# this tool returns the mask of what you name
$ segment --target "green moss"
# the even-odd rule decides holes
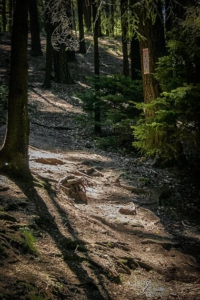
[[[38,252],[35,246],[35,239],[34,237],[30,231],[30,229],[26,227],[27,228],[21,228],[20,231],[22,235],[22,244],[25,249],[30,253],[35,254],[39,253]]]

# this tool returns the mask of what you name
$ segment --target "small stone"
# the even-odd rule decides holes
[[[124,206],[119,209],[119,213],[126,215],[135,215],[137,214],[135,205],[133,205],[135,204],[131,202],[129,203],[128,204]]]
[[[163,292],[165,289],[161,287],[157,289],[156,288],[156,292]]]
[[[128,225],[129,222],[127,221],[122,222],[123,225]]]

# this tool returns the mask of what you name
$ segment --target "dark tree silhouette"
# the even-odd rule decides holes
[[[30,54],[35,57],[38,56],[42,56],[43,54],[41,48],[40,35],[40,31],[38,17],[37,1],[35,0],[29,0],[29,7],[30,23],[31,41],[31,49]]]
[[[98,80],[99,72],[99,51],[98,40],[99,26],[99,22],[98,9],[99,1],[95,1],[92,3],[93,17],[93,27],[94,25],[93,31],[94,49],[94,72],[97,77],[97,81]],[[99,134],[101,131],[101,127],[100,122],[101,118],[100,111],[100,107],[98,103],[98,101],[96,101],[95,104],[95,125],[94,129],[95,133]]]
[[[121,0],[121,19],[122,37],[122,43],[123,61],[123,75],[128,76],[129,76],[129,68],[128,51],[128,44],[127,37],[128,25],[128,21],[125,15],[125,13],[128,8],[128,0]]]
[[[84,36],[84,32],[83,17],[83,1],[81,0],[77,0],[78,2],[78,13],[79,29],[79,51],[80,53],[85,54],[86,52],[86,48]]]
[[[46,40],[46,58],[45,73],[45,77],[43,87],[48,89],[49,88],[51,87],[51,75],[53,59],[53,48],[51,42],[51,37],[53,30],[53,26],[51,22],[51,17],[49,12],[45,11],[45,16],[46,22],[45,22]]]
[[[14,175],[26,177],[30,176],[28,151],[29,139],[29,125],[28,110],[27,106],[28,98],[27,92],[28,88],[28,74],[27,51],[28,21],[28,0],[16,0],[13,17],[13,22],[11,44],[11,69],[9,86],[8,107],[7,129],[4,143],[2,148],[0,151],[0,169],[1,169]]]

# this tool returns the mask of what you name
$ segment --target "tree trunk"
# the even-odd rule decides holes
[[[92,7],[93,9],[93,27],[94,25],[93,31],[94,49],[94,71],[95,75],[99,75],[99,54],[98,37],[99,22],[98,13],[98,9],[97,11],[98,5],[98,1],[94,2]]]
[[[67,16],[70,20],[71,21],[70,24],[71,29],[72,29],[73,21],[72,9],[71,0],[67,0]],[[76,61],[75,50],[67,50],[66,52],[67,56],[67,60],[70,61]],[[68,38],[71,39],[71,35],[70,34]]]
[[[156,65],[158,58],[165,54],[165,49],[164,28],[163,23],[160,17],[162,14],[162,0],[157,4],[158,12],[154,24],[152,19],[147,16],[147,10],[144,8],[139,8],[137,11],[139,19],[139,29],[138,27],[139,33],[146,39],[140,39],[140,49],[142,72],[143,84],[144,98],[145,104],[150,102],[158,97],[161,91],[160,87],[153,75],[155,71]],[[145,63],[143,55],[143,50],[148,48],[149,58],[149,72],[144,72]]]
[[[83,54],[87,53],[86,52],[86,49],[84,35],[83,17],[83,2],[82,0],[78,0],[78,14],[79,30],[79,52]]]
[[[108,0],[106,0],[105,5],[105,11],[107,23],[109,21],[110,23],[110,5],[108,4]],[[106,35],[109,36],[110,36],[110,33],[109,26],[106,26]]]
[[[131,59],[131,79],[134,80],[141,79],[140,73],[141,69],[140,51],[140,47],[138,39],[137,39],[134,37],[132,37],[131,44],[131,49],[130,53]]]
[[[13,12],[15,1],[16,0],[9,0],[9,29],[10,33],[12,30],[13,16]]]
[[[61,44],[60,47],[59,51],[53,50],[54,71],[55,77],[55,82],[60,83],[69,84],[73,83],[73,81],[71,77],[69,68],[68,63],[68,61],[66,53],[66,48],[65,44]]]
[[[72,29],[75,31],[77,31],[76,26],[76,21],[75,20],[76,16],[75,18],[75,13],[74,4],[72,0],[71,4],[71,8],[72,22]]]
[[[39,24],[38,17],[38,13],[37,4],[36,0],[29,0],[29,9],[30,23],[31,41],[31,50],[30,52],[31,56],[35,57],[44,55],[43,54],[41,49],[40,34]]]
[[[110,12],[111,16],[110,23],[111,21],[111,29],[110,36],[114,37],[114,28],[115,24],[114,19],[115,3],[115,1],[113,0],[111,0]]]
[[[135,34],[133,34],[131,38],[131,43],[130,47],[131,47],[130,51],[131,63],[131,79],[134,80],[141,79],[141,74],[140,76],[141,68],[140,50],[140,46],[138,38],[137,40]],[[133,20],[135,19],[134,12],[134,0],[129,0],[129,8],[131,12],[131,16]]]
[[[97,81],[98,81],[99,71],[99,55],[98,38],[98,34],[99,26],[98,22],[99,20],[98,15],[98,11],[97,9],[99,4],[97,0],[95,3],[94,1],[92,5],[93,13],[93,24],[94,28],[93,31],[94,49],[94,72],[97,77]],[[94,131],[97,135],[98,134],[101,132],[101,123],[100,125],[101,117],[100,106],[97,99],[96,98],[95,105],[95,109],[94,114],[95,114],[94,118],[95,122]]]
[[[98,37],[102,37],[103,35],[101,25],[101,13],[102,12],[98,11]]]
[[[53,30],[53,26],[51,23],[51,19],[49,13],[47,13],[45,14],[46,20],[45,25],[46,37],[46,61],[45,74],[45,78],[44,82],[43,87],[48,89],[49,88],[51,87],[51,77],[52,67],[53,57],[52,59],[53,54],[53,50],[51,42],[51,37]]]
[[[127,76],[128,78],[129,74],[129,67],[128,52],[127,32],[128,30],[128,21],[126,17],[125,18],[125,13],[128,8],[128,0],[121,0],[121,19],[122,37],[122,43],[123,61],[123,75]]]
[[[91,21],[91,1],[93,0],[82,0],[83,2],[83,8],[84,20],[87,31],[87,32],[91,31],[91,26],[92,28]]]
[[[11,43],[11,70],[9,86],[8,107],[7,129],[4,143],[0,153],[0,168],[14,175],[21,176],[30,176],[28,151],[29,139],[29,123],[27,103],[28,99],[27,90],[28,92],[28,74],[27,51],[28,21],[28,0],[16,0],[13,18],[13,23]]]
[[[6,13],[6,0],[2,0],[2,16],[3,30],[5,33],[6,29],[7,22]]]

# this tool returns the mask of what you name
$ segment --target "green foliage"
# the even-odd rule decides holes
[[[200,142],[200,78],[198,68],[200,61],[199,49],[200,27],[200,9],[195,7],[190,7],[187,11],[185,20],[181,23],[171,32],[167,33],[168,39],[167,49],[169,54],[159,59],[156,71],[154,75],[162,88],[162,92],[158,98],[148,104],[143,104],[142,107],[145,112],[145,116],[141,117],[136,126],[133,127],[134,131],[134,135],[137,140],[132,144],[142,152],[145,156],[157,156],[166,160],[178,160],[183,154],[190,155],[192,151],[199,156]]]
[[[5,123],[6,115],[7,105],[8,91],[8,87],[6,85],[2,84],[0,86],[0,123],[4,124]]]
[[[24,281],[17,280],[18,289],[23,290],[23,294],[24,294],[27,300],[43,300],[47,299],[45,295],[41,294],[36,285],[32,283]]]
[[[121,75],[112,75],[110,76],[89,77],[88,80],[90,86],[84,94],[77,95],[82,102],[84,111],[87,112],[88,116],[94,121],[95,106],[97,105],[100,107],[101,115],[101,125],[104,135],[103,139],[99,138],[97,140],[97,144],[103,148],[109,148],[118,146],[123,144],[127,141],[131,146],[132,134],[131,128],[130,126],[135,124],[136,120],[140,113],[140,109],[136,108],[136,103],[139,103],[143,101],[142,85],[140,80],[133,81],[128,77]]]
[[[200,85],[186,84],[186,83],[172,90],[161,93],[160,97],[148,104],[142,104],[145,112],[148,117],[140,119],[136,126],[133,127],[134,131],[134,135],[137,140],[132,144],[144,154],[148,156],[158,156],[161,158],[168,160],[178,160],[180,154],[181,154],[183,145],[188,145],[197,149],[199,147],[200,139],[199,132],[200,108],[200,104],[199,100],[200,96]],[[166,76],[167,66],[163,72],[158,67],[156,77],[162,82],[164,82],[163,78]],[[173,86],[180,82],[180,78],[174,80],[169,77],[169,86]],[[168,56],[165,61],[168,63]],[[171,68],[169,68],[169,73],[171,72]],[[162,62],[163,64],[164,59],[163,57]]]
[[[22,243],[24,248],[30,253],[35,254],[37,254],[37,250],[35,246],[35,239],[31,232],[29,228],[25,227],[26,228],[21,228],[21,231],[20,229],[23,239]]]

